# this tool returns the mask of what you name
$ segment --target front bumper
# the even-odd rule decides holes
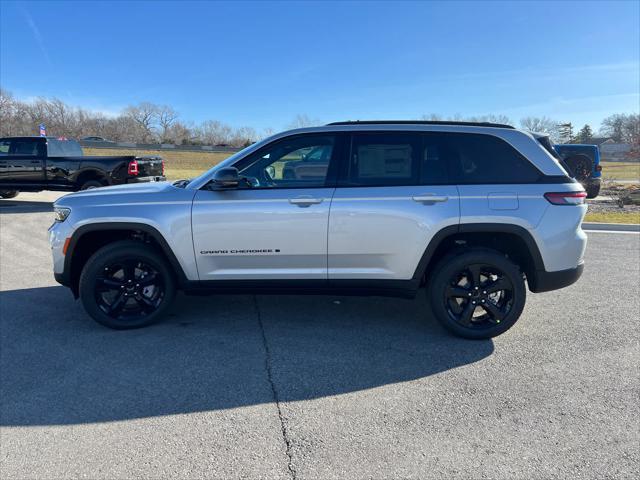
[[[532,292],[537,293],[550,291],[560,289],[575,283],[582,275],[584,268],[584,263],[580,263],[577,267],[560,271],[548,272],[545,270],[537,270],[536,272],[535,279],[529,279],[529,287]]]
[[[133,177],[127,178],[126,183],[134,183],[153,182],[157,182],[166,181],[166,177],[164,176],[148,176],[144,177]]]

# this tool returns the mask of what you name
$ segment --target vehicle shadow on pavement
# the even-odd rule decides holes
[[[41,201],[22,201],[0,200],[0,215],[5,214],[34,213],[49,212],[53,212],[53,202]]]
[[[249,296],[179,297],[169,317],[161,324],[136,331],[111,331],[93,322],[64,287],[45,287],[0,292],[0,369],[2,384],[0,426],[62,425],[124,420],[232,408],[274,402],[274,389],[281,402],[298,401],[348,393],[418,379],[481,360],[493,352],[493,341],[468,341],[450,336],[425,315],[425,299],[407,300],[372,297],[293,296]]]

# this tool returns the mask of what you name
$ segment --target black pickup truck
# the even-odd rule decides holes
[[[157,181],[165,180],[163,160],[159,157],[113,156],[83,156],[82,148],[76,141],[63,138],[47,137],[0,137],[0,198],[13,198],[21,191],[36,191],[47,190],[74,191],[104,186],[138,182]]]

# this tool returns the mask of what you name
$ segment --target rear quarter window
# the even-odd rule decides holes
[[[445,134],[443,150],[447,152],[449,169],[452,181],[458,184],[505,184],[534,183],[541,178],[542,173],[513,147],[505,141],[492,135],[474,134]]]

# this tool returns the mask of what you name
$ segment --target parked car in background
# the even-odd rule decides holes
[[[584,187],[587,193],[587,198],[595,198],[599,194],[601,186],[601,177],[600,152],[597,145],[577,144],[558,144],[553,147],[570,170],[574,178],[580,182]]]
[[[116,143],[114,142],[99,136],[86,136],[81,139],[81,141],[86,142],[92,142],[111,143]]]
[[[82,148],[76,141],[63,138],[47,137],[30,137],[10,137],[0,138],[0,198],[13,198],[21,191],[34,191],[51,190],[74,191],[111,185],[165,180],[164,173],[164,163],[161,157],[113,156],[83,156]]]

